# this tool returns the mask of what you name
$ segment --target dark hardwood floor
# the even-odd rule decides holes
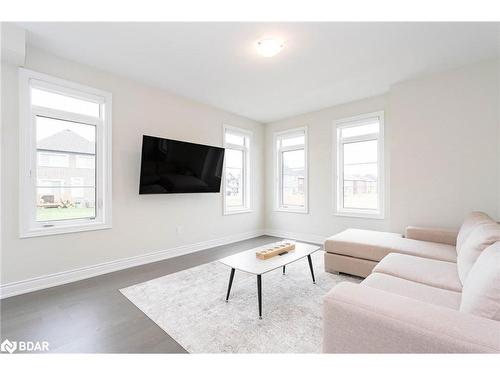
[[[231,254],[274,241],[276,237],[263,236],[243,241],[120,271],[64,285],[1,300],[0,334],[2,339],[30,341],[48,341],[50,345],[50,352],[106,353],[185,353],[184,349],[121,294],[119,289],[212,261]]]

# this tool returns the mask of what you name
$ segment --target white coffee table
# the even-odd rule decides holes
[[[262,319],[262,275],[275,269],[282,268],[284,275],[286,265],[296,261],[307,257],[313,282],[315,285],[315,280],[312,262],[311,258],[311,254],[319,250],[319,246],[296,242],[294,251],[289,252],[285,254],[276,256],[269,259],[263,260],[256,257],[256,251],[262,249],[269,248],[272,244],[262,246],[245,251],[220,259],[221,263],[231,268],[230,276],[226,298],[226,302],[228,302],[235,271],[237,270],[256,275],[257,277],[258,304],[259,308],[259,319]]]

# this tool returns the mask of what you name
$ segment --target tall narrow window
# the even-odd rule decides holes
[[[225,167],[224,170],[224,197],[223,201],[224,207],[224,214],[241,213],[250,211],[251,207],[250,203],[251,189],[250,159],[251,141],[251,133],[245,130],[227,126],[224,126]]]
[[[20,128],[21,132],[20,163],[21,174],[20,179],[20,236],[24,237],[54,234],[85,230],[100,229],[110,227],[111,221],[111,94],[21,68],[19,77],[20,93]]]
[[[341,215],[382,218],[384,212],[383,171],[383,111],[359,116],[353,118],[336,121],[337,147],[337,183],[336,212]]]
[[[275,192],[276,199],[275,210],[306,213],[308,197],[307,194],[307,132],[305,128],[301,128],[288,131],[276,133],[274,138],[275,146]]]

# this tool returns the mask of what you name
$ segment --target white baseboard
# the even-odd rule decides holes
[[[104,274],[166,259],[232,243],[264,235],[265,230],[257,230],[249,232],[237,234],[192,244],[184,245],[168,249],[137,256],[126,258],[81,268],[57,273],[5,284],[0,286],[0,299],[48,288],[81,280]]]
[[[274,236],[276,237],[287,238],[295,240],[313,243],[323,245],[326,238],[322,236],[318,235],[301,233],[284,231],[285,230],[273,229],[265,229],[264,231],[266,235]]]

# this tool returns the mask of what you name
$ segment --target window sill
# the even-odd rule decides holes
[[[374,213],[359,211],[337,211],[333,213],[335,216],[346,217],[359,218],[372,219],[381,220],[385,219],[384,214],[380,213]]]
[[[24,230],[20,232],[20,238],[25,238],[56,235],[61,234],[76,233],[86,231],[90,231],[107,229],[111,229],[112,227],[111,223],[96,222],[91,224],[81,224],[75,225],[57,226],[45,228],[41,228]]]
[[[223,215],[225,216],[229,215],[242,214],[254,212],[253,211],[252,209],[240,209],[236,210],[236,209],[234,210],[224,210]]]
[[[278,212],[286,212],[293,213],[308,214],[308,209],[306,208],[292,208],[278,207],[273,209],[273,211]]]

